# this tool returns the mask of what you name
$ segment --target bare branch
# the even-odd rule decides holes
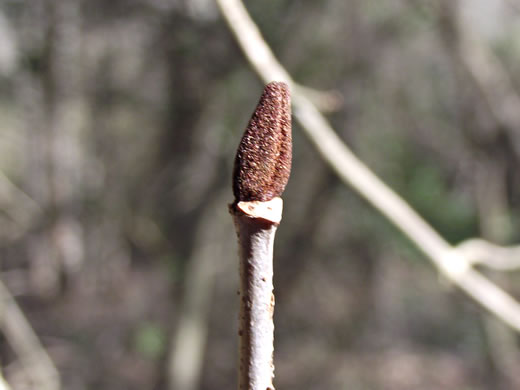
[[[5,210],[10,216],[14,220],[22,227],[26,227],[34,218],[42,213],[42,209],[39,204],[9,179],[5,173],[0,170],[0,204],[4,203],[8,205]]]
[[[7,382],[5,380],[1,374],[0,372],[0,390],[11,390],[11,388]]]
[[[276,230],[281,220],[283,205],[281,196],[289,179],[292,160],[292,139],[291,102],[288,84],[281,82],[271,82],[266,85],[255,110],[240,141],[236,155],[233,173],[233,190],[235,201],[229,208],[234,220],[239,246],[240,282],[239,341],[239,390],[273,390],[274,365],[273,361],[274,339],[273,249]]]
[[[34,331],[4,284],[0,280],[0,326],[6,338],[21,361],[28,375],[34,382],[38,389],[47,390],[60,390],[60,379],[59,374],[53,362],[43,347]]]
[[[293,86],[293,90],[298,89],[300,93],[304,95],[322,112],[333,112],[339,110],[344,101],[342,94],[336,90],[325,90],[327,91],[317,90],[303,85],[295,84]]]
[[[179,319],[171,343],[168,365],[168,388],[174,390],[194,390],[198,388],[202,370],[209,324],[208,317],[210,312],[216,273],[218,268],[223,265],[216,265],[215,258],[220,258],[224,250],[222,244],[229,238],[226,230],[221,228],[223,218],[227,217],[222,206],[228,193],[224,194],[215,197],[214,201],[208,204],[199,224],[196,235],[195,250],[188,262],[185,274],[185,290],[180,307]]]
[[[296,117],[306,134],[313,143],[323,158],[345,183],[349,184],[396,226],[433,262],[442,274],[461,288],[476,301],[511,327],[520,332],[520,304],[507,293],[480,273],[471,268],[471,264],[414,211],[410,206],[388,187],[363,164],[338,137],[326,120],[308,98],[293,88],[293,101]],[[276,59],[243,5],[239,0],[216,0],[229,26],[254,69],[264,81],[282,80],[294,87],[294,83],[289,74]]]
[[[488,268],[503,271],[511,271],[520,269],[520,246],[502,247],[481,239],[475,238],[464,241],[455,248],[470,264],[475,265],[475,264],[484,266]]]
[[[274,328],[273,317],[274,305],[273,282],[273,250],[275,235],[278,224],[262,218],[255,218],[236,209],[232,212],[237,232],[239,247],[240,271],[240,299],[239,332],[240,341],[239,354],[239,390],[253,390],[274,389],[272,382],[274,375],[273,353],[274,349]]]

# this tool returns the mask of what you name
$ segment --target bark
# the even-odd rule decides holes
[[[253,217],[237,208],[231,208],[238,236],[240,268],[240,287],[239,336],[240,340],[239,353],[239,390],[259,390],[274,389],[272,382],[274,375],[273,353],[274,331],[273,315],[274,311],[273,276],[273,248],[275,235],[279,221],[257,217]],[[264,204],[270,202],[258,202]]]

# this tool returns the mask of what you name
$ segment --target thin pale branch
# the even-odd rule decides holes
[[[174,390],[193,390],[198,388],[202,369],[208,330],[208,321],[217,268],[216,260],[222,250],[221,244],[227,240],[227,233],[221,226],[225,210],[220,206],[226,202],[223,194],[216,197],[215,201],[208,205],[199,225],[194,246],[195,250],[188,262],[185,274],[185,290],[180,308],[179,320],[172,339],[169,356],[168,369],[168,388]]]
[[[11,388],[7,382],[5,380],[1,374],[0,372],[0,390],[11,390]]]
[[[278,224],[261,218],[254,218],[239,211],[232,211],[237,233],[239,246],[240,274],[239,349],[239,390],[273,390],[274,365],[273,361],[274,345],[274,326],[273,317],[274,305],[273,282],[273,249],[276,230]]]
[[[60,390],[60,378],[57,369],[21,310],[2,281],[0,281],[0,329],[22,363],[28,375],[38,387],[38,389],[47,390]]]
[[[407,203],[388,187],[363,164],[338,137],[326,120],[307,97],[299,92],[297,88],[292,90],[295,116],[298,121],[323,158],[345,183],[349,184],[407,236],[436,266],[440,272],[462,289],[476,301],[511,327],[520,332],[520,304],[507,293],[473,268],[464,256],[457,251],[414,211]],[[294,83],[287,71],[280,64],[262,37],[258,29],[239,0],[216,0],[229,26],[255,71],[266,82],[274,80],[283,80],[292,87]]]
[[[5,173],[0,170],[0,200],[9,204],[10,207],[5,210],[16,222],[22,226],[26,225],[28,221],[41,214],[42,213],[42,209],[39,204],[9,179]],[[10,206],[20,204],[16,209]]]
[[[471,265],[481,265],[491,269],[502,271],[511,271],[520,269],[520,246],[502,247],[481,239],[475,238],[464,241],[455,248]]]
[[[313,89],[307,86],[297,84],[293,86],[293,90],[298,89],[300,93],[304,95],[322,112],[333,112],[339,110],[344,101],[342,94],[338,91],[334,90],[325,90],[327,91]]]

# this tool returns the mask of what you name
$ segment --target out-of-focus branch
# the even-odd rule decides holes
[[[520,246],[502,247],[481,239],[476,238],[467,240],[459,244],[456,249],[471,265],[481,265],[491,269],[502,271],[511,271],[520,269]]]
[[[11,390],[10,386],[9,385],[5,380],[1,374],[0,372],[0,390]]]
[[[179,319],[172,339],[169,353],[167,373],[168,377],[168,388],[174,390],[194,390],[198,388],[201,375],[208,328],[208,317],[211,306],[211,299],[214,289],[215,275],[217,268],[216,259],[222,251],[222,244],[228,240],[222,236],[228,232],[221,228],[222,220],[228,217],[225,209],[220,206],[226,202],[224,194],[215,197],[215,201],[207,205],[207,209],[202,218],[196,235],[195,250],[188,263],[185,275],[185,288],[179,314]]]
[[[520,333],[520,304],[503,290],[477,271],[472,268],[470,263],[429,225],[403,200],[367,168],[350,150],[336,134],[326,120],[309,99],[296,88],[292,90],[295,116],[309,138],[323,158],[345,183],[350,185],[397,227],[433,262],[443,275],[456,284],[481,305]],[[294,82],[288,73],[281,65],[263,39],[258,29],[239,0],[216,0],[231,30],[254,69],[266,83],[274,80],[285,81],[292,87]]]
[[[293,90],[298,89],[300,93],[304,95],[322,112],[332,112],[336,111],[340,108],[344,101],[343,97],[339,91],[333,90],[321,91],[323,90],[317,90],[306,86],[295,84],[293,86]]]
[[[15,67],[17,62],[17,42],[16,37],[4,12],[0,11],[0,36],[3,36],[2,44],[0,47],[0,74],[3,76],[7,75],[11,73]]]
[[[5,204],[5,211],[20,228],[21,230],[25,230],[35,218],[41,214],[42,212],[41,206],[15,184],[0,170],[0,208]]]
[[[517,131],[520,126],[520,97],[515,89],[511,76],[494,53],[482,43],[482,39],[479,39],[472,26],[463,20],[460,10],[460,2],[449,0],[445,0],[443,10],[443,19],[446,24],[444,28],[448,33],[444,38],[454,57],[471,79],[476,90],[489,114],[497,124],[508,132],[514,142],[516,153],[520,156],[520,136]]]
[[[37,336],[19,307],[4,284],[0,280],[0,327],[5,337],[22,363],[28,377],[30,377],[37,388],[43,390],[60,390],[60,379],[59,374],[54,364],[40,342]]]

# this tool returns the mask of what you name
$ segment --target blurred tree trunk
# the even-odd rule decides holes
[[[82,182],[85,156],[83,142],[86,112],[81,70],[81,20],[79,0],[46,0],[35,2],[34,6],[28,7],[24,20],[26,34],[22,33],[22,44],[25,50],[33,55],[27,69],[19,78],[20,89],[19,98],[26,109],[27,153],[29,159],[27,167],[27,186],[33,196],[46,212],[47,221],[42,221],[50,229],[31,238],[29,247],[32,254],[31,269],[31,280],[42,296],[52,296],[59,292],[62,276],[74,274],[81,265],[84,250],[81,224],[77,218],[81,210]],[[41,37],[33,36],[36,25],[41,32]],[[40,53],[36,50],[39,43],[44,50]]]

